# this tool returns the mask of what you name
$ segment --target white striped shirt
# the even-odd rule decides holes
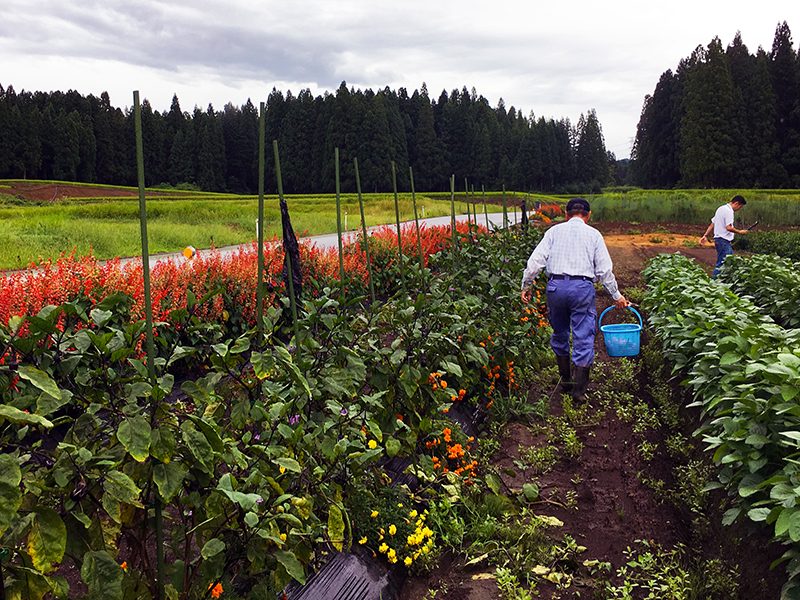
[[[622,297],[612,270],[613,265],[601,233],[584,222],[578,215],[568,221],[554,226],[547,230],[529,258],[522,279],[522,288],[527,289],[544,268],[549,275],[561,275],[584,276],[600,282],[615,301]]]

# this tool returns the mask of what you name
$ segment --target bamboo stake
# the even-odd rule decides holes
[[[486,226],[487,230],[490,230],[489,222],[487,205],[486,200],[485,187],[486,186],[482,185],[482,193],[483,205],[485,217]]]
[[[265,103],[261,101],[260,106],[258,141],[259,146],[258,169],[258,220],[257,233],[258,261],[257,284],[257,324],[259,336],[259,346],[263,338],[263,291],[264,269],[264,255],[263,251],[264,239],[264,188],[265,166]]]
[[[141,237],[142,253],[142,267],[144,286],[146,333],[147,369],[151,383],[154,387],[157,382],[154,361],[153,310],[152,305],[146,206],[143,149],[141,111],[139,91],[133,91],[135,137]],[[163,526],[161,508],[161,501],[157,490],[154,490],[154,503],[156,527],[156,544],[157,576],[156,591],[158,600],[163,600],[165,592]],[[157,404],[154,399],[151,409],[151,420],[155,419]]]
[[[396,218],[397,239],[398,245],[399,261],[401,284],[404,285],[403,276],[403,258],[401,234],[401,230],[397,187],[396,174],[396,165],[394,161],[391,161],[392,180]]]
[[[369,244],[365,219],[364,208],[358,164],[357,158],[354,157],[354,167],[357,193],[358,197],[361,218],[363,239],[364,243],[367,264],[371,297],[374,304],[376,301],[369,248]]]
[[[420,264],[420,269],[424,269],[424,260],[421,241],[421,234],[416,202],[413,169],[410,165],[409,167],[410,185],[411,189],[413,209],[416,226],[417,242]]]
[[[340,193],[340,176],[339,147],[335,148],[335,183],[336,201],[337,223],[338,248],[339,254],[339,260],[340,282],[342,295],[344,298],[345,286],[345,275],[343,259],[343,251],[342,228]]]
[[[451,201],[451,232],[454,249],[458,246],[457,240],[456,226],[455,207],[455,177],[453,173],[450,179]]]
[[[504,229],[508,228],[508,215],[506,203],[506,195],[505,184],[502,187],[502,195],[503,217],[503,225]]]
[[[284,252],[287,269],[289,293],[290,304],[292,315],[295,338],[296,342],[299,341],[299,325],[297,315],[297,310],[295,293],[293,279],[293,269],[290,258],[284,247]],[[273,149],[275,165],[275,171],[276,175],[279,199],[281,202],[285,201],[284,197],[278,144],[277,140],[273,140]]]
[[[464,181],[465,189],[465,202],[467,210],[468,224],[468,230],[469,232],[469,227],[471,223],[470,217],[469,198],[469,191],[467,178],[465,176]]]

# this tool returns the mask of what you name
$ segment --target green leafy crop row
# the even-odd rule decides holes
[[[789,580],[783,589],[787,598],[800,598],[800,583],[796,576],[800,570],[800,414],[800,331],[783,329],[761,313],[750,300],[737,296],[728,286],[710,280],[703,270],[689,259],[676,255],[662,255],[653,260],[644,272],[649,287],[644,305],[649,314],[648,319],[662,343],[665,353],[679,371],[686,375],[684,382],[694,391],[695,405],[702,409],[703,420],[698,430],[719,469],[718,482],[708,487],[725,487],[734,505],[725,513],[724,522],[728,524],[744,514],[752,520],[773,525],[775,538],[789,547],[784,557],[789,560]]]
[[[764,232],[754,232],[747,236],[741,236],[736,239],[736,246],[740,249],[759,254],[772,254],[791,259],[796,261],[800,261],[800,231],[766,231]]]
[[[408,489],[404,514],[379,506],[387,480],[381,464],[392,457],[408,457],[412,474],[426,489],[443,480],[450,491],[475,475],[468,444],[444,414],[459,401],[490,415],[493,399],[514,387],[513,369],[532,369],[544,351],[544,329],[518,301],[518,280],[527,255],[539,232],[490,234],[431,257],[430,270],[407,261],[404,287],[387,275],[384,302],[365,306],[363,297],[344,299],[337,288],[320,287],[302,304],[296,338],[284,307],[272,307],[265,317],[264,338],[253,329],[232,338],[221,325],[198,319],[197,306],[214,298],[195,299],[156,326],[156,377],[151,379],[141,351],[144,323],[130,320],[131,299],[119,293],[94,306],[82,298],[0,327],[0,557],[6,597],[35,598],[86,594],[108,600],[155,597],[159,566],[156,554],[157,524],[163,521],[164,577],[167,598],[217,597],[223,588],[244,597],[277,590],[292,579],[302,582],[324,549],[345,549],[355,542],[372,544],[374,535],[387,536],[372,549],[408,566],[436,543],[420,521],[408,526],[396,519],[424,511],[424,500],[411,510]],[[408,545],[395,544],[394,531],[407,533]]]
[[[750,257],[731,256],[726,259],[720,274],[721,280],[731,286],[732,290],[741,295],[752,297],[755,304],[778,323],[787,328],[800,328],[800,273],[792,261],[773,255],[754,255]]]

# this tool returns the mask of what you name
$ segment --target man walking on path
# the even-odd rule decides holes
[[[700,245],[706,244],[708,237],[712,232],[717,255],[717,261],[712,274],[713,279],[718,276],[722,265],[726,257],[733,254],[732,242],[735,234],[747,235],[749,231],[745,229],[735,229],[734,224],[734,213],[742,208],[746,203],[745,197],[736,194],[731,201],[719,207],[704,234],[700,239]]]
[[[523,276],[521,298],[524,303],[530,303],[532,283],[542,270],[546,270],[549,277],[546,292],[550,323],[552,327],[551,346],[556,356],[564,392],[571,392],[574,400],[583,401],[588,386],[590,369],[594,359],[594,344],[596,331],[595,280],[603,284],[619,309],[631,305],[620,292],[612,270],[613,265],[603,238],[599,231],[587,225],[591,215],[589,202],[582,198],[572,198],[566,206],[567,221],[548,229],[528,260]],[[570,331],[572,335],[572,357],[570,357]],[[571,367],[574,363],[574,379]]]

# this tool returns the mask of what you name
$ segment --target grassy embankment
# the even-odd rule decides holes
[[[27,203],[3,194],[0,188],[0,269],[22,268],[41,258],[53,258],[64,252],[93,253],[99,258],[137,255],[140,251],[138,199],[112,197],[70,198],[50,203]],[[164,198],[161,190],[150,190],[148,194],[148,230],[151,253],[177,251],[188,245],[203,248],[251,242],[255,239],[255,222],[257,215],[257,197],[188,192],[176,199]],[[298,234],[314,235],[336,231],[335,195],[287,196],[294,228]],[[392,194],[370,194],[364,196],[367,225],[390,224],[396,219]],[[280,215],[276,196],[269,196],[265,203],[265,235],[267,239],[280,234]],[[418,194],[417,201],[421,218],[423,206],[427,217],[442,216],[450,213],[450,201],[437,200]],[[342,209],[348,213],[348,230],[360,228],[358,201],[356,195],[342,195]],[[399,203],[401,220],[414,219],[410,194],[401,194]],[[457,212],[465,213],[464,204],[457,204]],[[160,198],[150,200],[150,193]]]

